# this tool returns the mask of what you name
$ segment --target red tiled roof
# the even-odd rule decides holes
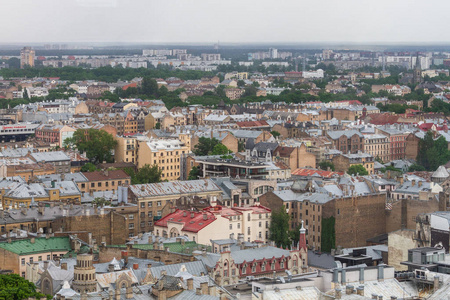
[[[197,232],[204,228],[216,220],[216,218],[214,214],[210,212],[206,211],[202,212],[197,212],[182,210],[177,209],[176,211],[162,218],[154,223],[155,226],[168,227],[167,222],[173,222],[180,223],[184,225],[182,231]],[[204,216],[204,215],[206,216],[206,221]]]
[[[316,174],[323,178],[330,178],[334,176],[342,176],[343,174],[343,172],[339,172],[329,171],[319,170],[309,169],[299,168],[290,173],[292,174],[290,175],[301,176],[305,176],[305,177],[314,175],[315,174]]]
[[[127,173],[122,170],[112,170],[105,172],[101,171],[87,172],[82,172],[83,175],[90,181],[103,181],[110,180],[125,179],[129,179],[130,177]]]
[[[351,105],[362,105],[362,103],[358,100],[342,100],[340,101],[336,101],[336,103],[347,103],[347,102]]]
[[[124,90],[125,90],[132,87],[137,87],[137,83],[133,83],[126,85],[121,88]]]
[[[396,122],[397,124],[399,116],[397,115],[396,115],[385,113],[380,113],[378,114],[369,114],[366,118],[369,122],[375,125],[395,124]]]
[[[237,125],[242,128],[245,127],[254,127],[269,126],[269,125],[265,120],[262,120],[258,121],[248,121],[236,122]]]

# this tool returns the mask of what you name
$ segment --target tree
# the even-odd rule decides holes
[[[130,168],[125,169],[126,173],[131,176],[131,183],[134,184],[141,184],[154,183],[161,182],[161,178],[162,172],[157,165],[149,166],[151,165],[146,164],[136,172],[135,171],[134,169]]]
[[[436,170],[440,165],[444,165],[449,161],[450,157],[450,152],[448,151],[446,139],[442,136],[435,140],[434,140],[432,131],[428,131],[423,139],[419,141],[418,150],[418,154],[416,160],[418,165],[422,166],[425,170],[432,171]]]
[[[25,299],[34,298],[41,299],[39,298],[47,297],[47,299],[52,299],[52,296],[36,292],[36,288],[34,284],[16,274],[3,275],[3,273],[0,277],[0,300],[21,300]]]
[[[142,85],[140,91],[143,95],[144,94],[149,97],[156,96],[158,92],[158,86],[156,80],[152,79],[149,77],[144,77],[142,81]]]
[[[189,173],[188,178],[188,180],[195,180],[199,178],[200,172],[199,168],[197,166],[193,166]]]
[[[87,159],[88,157],[92,163],[96,164],[104,162],[113,162],[113,157],[112,152],[116,146],[117,142],[112,135],[106,132],[107,131],[92,129],[93,128],[87,130],[78,129],[71,138],[67,138],[64,142],[65,145],[75,145],[80,152],[86,152]]]
[[[277,131],[272,131],[270,132],[274,138],[276,138],[280,136],[281,134]]]
[[[161,123],[159,122],[158,121],[155,125],[155,129],[160,129],[161,127]]]
[[[368,175],[368,171],[367,170],[363,165],[359,164],[357,165],[353,165],[349,167],[347,173],[353,175],[359,175],[361,176]]]
[[[195,155],[203,156],[207,155],[211,155],[212,152],[214,148],[219,142],[217,139],[213,138],[200,137],[199,140],[198,144],[196,144],[193,151]]]
[[[291,230],[289,230],[289,236],[291,241],[293,242],[294,246],[295,247],[296,247],[299,241],[300,236],[300,232],[299,232],[301,228],[301,225],[297,225],[295,229]]]
[[[238,152],[242,152],[245,151],[245,145],[244,141],[238,141]]]
[[[251,85],[246,87],[245,87],[243,95],[243,97],[252,97],[256,96],[257,90],[257,88],[255,86]]]
[[[160,87],[158,92],[161,97],[167,95],[169,92],[166,86],[163,85]]]
[[[328,170],[328,168],[333,171],[335,171],[335,167],[333,163],[329,161],[325,160],[323,161],[321,161],[318,165],[320,169],[324,170]]]
[[[230,150],[224,145],[220,143],[219,143],[215,145],[211,153],[211,155],[223,155],[231,153],[232,151]]]
[[[95,165],[90,162],[87,163],[81,167],[81,172],[93,172],[98,170]]]
[[[281,247],[283,248],[290,247],[289,226],[289,216],[286,211],[286,208],[283,206],[277,210],[273,210],[271,214],[270,234],[269,239],[272,241],[274,241],[277,247]]]
[[[411,165],[408,169],[408,172],[423,171],[425,171],[425,168],[423,166],[416,164]]]
[[[244,81],[242,80],[238,80],[237,84],[238,88],[239,86],[240,88],[245,86],[246,85]]]
[[[101,197],[97,197],[92,201],[92,205],[94,205],[98,207],[101,207],[111,205],[111,201],[107,201],[105,198]]]

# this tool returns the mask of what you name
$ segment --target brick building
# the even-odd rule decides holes
[[[326,135],[330,138],[333,144],[334,148],[344,153],[356,153],[359,151],[364,151],[364,137],[359,131],[355,130],[346,130],[344,131],[328,131]]]
[[[276,161],[278,160],[284,162],[291,170],[295,170],[295,169],[308,167],[309,168],[316,168],[316,156],[308,151],[306,146],[303,142],[299,147],[294,147],[278,146],[273,152],[273,160]]]

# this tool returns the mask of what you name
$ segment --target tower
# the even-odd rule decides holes
[[[303,225],[303,219],[302,221],[302,225],[299,231],[300,233],[299,237],[298,250],[303,249],[307,250],[306,237],[306,230]]]
[[[23,68],[26,66],[34,67],[35,51],[35,50],[30,47],[23,47],[25,48],[21,49],[20,63],[20,67]]]
[[[77,263],[74,269],[74,278],[72,284],[72,289],[79,293],[84,292],[88,293],[96,292],[96,288],[97,284],[96,277],[95,267],[93,267],[93,254],[78,254],[77,257]]]
[[[416,58],[416,62],[415,67],[413,71],[413,84],[418,84],[420,83],[422,78],[421,77],[421,65],[420,61],[419,52],[417,52]]]

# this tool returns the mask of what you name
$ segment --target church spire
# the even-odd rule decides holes
[[[306,230],[303,225],[304,221],[302,219],[302,224],[300,229],[299,232],[300,233],[299,237],[298,250],[304,249],[307,250],[306,239]]]

